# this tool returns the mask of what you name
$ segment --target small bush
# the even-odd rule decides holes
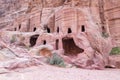
[[[66,66],[63,59],[56,53],[53,53],[51,57],[49,59],[48,57],[47,63],[52,64],[50,65],[55,65],[61,67],[65,67]]]
[[[109,34],[105,32],[102,32],[102,37],[107,38],[109,37]]]
[[[28,50],[30,50],[30,47],[26,45],[25,48]]]
[[[110,53],[112,55],[120,54],[120,47],[116,47],[112,48],[112,49]]]

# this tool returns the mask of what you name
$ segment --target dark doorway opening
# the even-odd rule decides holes
[[[14,31],[18,30],[16,29],[18,28],[14,28]]]
[[[102,26],[102,32],[106,32],[106,30],[104,26]]]
[[[71,28],[68,28],[68,33],[72,33],[72,32]]]
[[[57,27],[57,33],[59,33],[59,27]]]
[[[30,39],[30,47],[33,47],[36,43],[37,40],[39,36],[38,34],[31,36]]]
[[[59,44],[59,39],[57,39],[56,42],[56,50],[58,50]]]
[[[50,28],[47,27],[47,32],[50,33]]]
[[[34,27],[33,31],[36,31],[36,27]]]
[[[43,45],[46,45],[46,40],[43,40]]]
[[[73,39],[74,38],[64,37],[62,40],[64,52],[65,52],[65,55],[76,55],[80,53],[84,52],[84,49],[80,48],[77,46],[76,45]]]
[[[50,29],[46,23],[44,26],[44,30],[47,30],[47,33],[50,33],[51,32]]]
[[[85,26],[83,24],[81,27],[81,31],[84,32],[85,32]]]
[[[21,29],[21,23],[19,26],[19,29]]]

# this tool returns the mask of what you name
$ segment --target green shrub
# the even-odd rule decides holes
[[[61,67],[65,67],[66,66],[63,59],[62,60],[62,56],[61,58],[57,53],[53,53],[51,57],[49,59],[48,57],[47,63],[52,64],[50,65],[55,65]]]
[[[112,49],[110,53],[112,55],[120,54],[120,47],[116,47],[112,48]]]
[[[107,38],[109,37],[109,34],[105,32],[102,32],[102,37]]]

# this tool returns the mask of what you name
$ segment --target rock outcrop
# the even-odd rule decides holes
[[[117,12],[111,16],[110,16],[109,12],[110,11],[106,9],[111,9],[107,4],[107,0],[55,0],[23,0],[19,1],[9,0],[2,1],[4,0],[0,1],[1,6],[4,8],[0,13],[0,27],[2,31],[0,32],[0,36],[2,40],[11,45],[11,41],[16,45],[24,44],[24,46],[34,47],[47,44],[53,46],[54,50],[57,50],[64,59],[67,62],[74,65],[79,66],[77,67],[87,68],[92,69],[90,68],[102,69],[106,66],[108,65],[109,54],[112,47],[111,34],[114,41],[114,36],[118,34],[113,35],[114,31],[120,30],[116,27],[120,24],[115,22],[119,22],[119,16]],[[114,25],[116,30],[110,29],[112,25]],[[109,17],[115,17],[113,16],[116,15],[116,19],[112,18],[112,21]],[[111,21],[115,24],[111,25],[110,21]],[[15,41],[13,42],[14,38],[14,34],[15,36]],[[116,45],[114,42],[113,40],[113,44]],[[9,7],[4,7],[6,5]],[[9,8],[8,12],[7,8]]]

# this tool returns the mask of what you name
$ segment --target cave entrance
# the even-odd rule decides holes
[[[66,56],[67,55],[76,55],[80,53],[84,52],[84,49],[80,48],[77,46],[76,45],[73,39],[73,38],[68,37],[64,37],[63,39],[62,37],[63,48]]]
[[[31,36],[30,39],[30,47],[33,47],[36,43],[37,40],[39,36],[38,34]]]

